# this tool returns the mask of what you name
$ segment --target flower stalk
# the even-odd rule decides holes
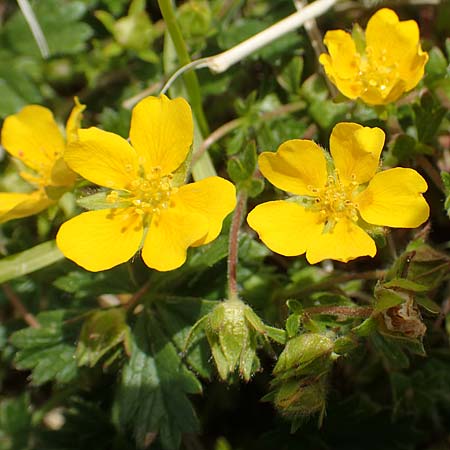
[[[247,198],[247,193],[244,191],[240,191],[238,195],[236,208],[233,214],[232,222],[230,230],[229,239],[228,273],[228,300],[239,300],[237,278],[238,252],[239,248],[239,233],[246,208]]]

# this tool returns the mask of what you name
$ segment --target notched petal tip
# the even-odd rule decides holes
[[[133,109],[130,130],[130,141],[138,154],[142,165],[148,171],[155,167],[160,167],[162,175],[166,175],[175,171],[187,158],[193,139],[193,121],[191,109],[187,101],[180,97],[172,100],[168,99],[164,94],[159,97],[148,97],[140,101]]]

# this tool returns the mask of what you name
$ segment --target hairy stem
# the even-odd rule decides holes
[[[233,215],[229,238],[228,271],[228,296],[229,300],[238,300],[239,296],[237,280],[238,251],[239,247],[239,233],[246,207],[247,199],[247,193],[243,191],[238,192],[237,204]]]
[[[373,312],[373,308],[369,307],[361,307],[339,306],[319,306],[315,307],[304,308],[304,312],[311,315],[331,315],[338,316],[357,317],[361,317],[366,318],[370,317]]]

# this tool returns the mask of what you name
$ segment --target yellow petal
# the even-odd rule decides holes
[[[203,215],[207,220],[209,224],[209,231],[200,241],[195,243],[195,245],[201,245],[209,243],[217,237],[221,230],[224,218],[234,209],[236,202],[236,191],[234,185],[225,179],[218,177],[210,177],[197,182],[188,184],[180,187],[178,192],[171,197],[171,201],[177,204],[179,203],[190,212]]]
[[[143,236],[142,218],[130,209],[115,209],[113,210],[102,210],[85,212],[71,219],[63,224],[57,234],[56,241],[59,248],[65,256],[84,268],[94,272],[106,270],[129,260],[137,252]]]
[[[429,207],[425,200],[421,194],[427,190],[427,184],[423,177],[413,169],[405,168],[394,168],[376,174],[367,187],[355,200],[357,202],[360,213],[363,219],[370,224],[393,227],[412,228],[419,226],[426,221],[429,216]]]
[[[7,117],[4,122],[1,135],[1,142],[3,147],[12,155],[21,160],[29,167],[39,172],[51,166],[55,160],[61,156],[65,147],[65,142],[50,110],[44,107],[36,105],[31,105],[23,108],[19,113]]]
[[[250,227],[256,231],[261,239],[268,248],[275,252],[285,256],[295,256],[303,254],[309,246],[320,234],[323,228],[323,223],[318,213],[312,212],[295,203],[286,201],[271,201],[257,206],[248,214],[247,221]]]
[[[343,122],[336,125],[333,129],[330,139],[330,151],[341,180],[347,182],[354,180],[360,184],[369,181],[374,175],[378,169],[380,155],[384,144],[385,134],[380,128],[374,128],[364,127],[355,123],[347,123]]]
[[[284,142],[275,153],[271,152],[265,152],[260,155],[258,160],[260,170],[267,179],[277,187],[286,191],[299,195],[312,195],[310,187],[319,188],[325,185],[327,178],[326,160],[323,152],[318,145],[311,141],[298,139]]]
[[[64,158],[69,167],[88,180],[99,185],[115,189],[125,189],[131,181],[137,177],[138,171],[138,162],[136,153],[126,140],[116,134],[104,131],[94,127],[87,129],[80,129],[78,133],[78,139],[69,144],[66,150]]]
[[[160,271],[166,271],[173,270],[184,264],[186,257],[187,249],[195,243],[206,236],[209,227],[208,220],[201,214],[189,213],[183,208],[174,207],[162,210],[159,216],[152,219],[148,233],[146,237],[142,251],[142,257],[145,263],[150,267]]]
[[[31,193],[0,193],[0,223],[3,223],[13,219],[27,217],[38,213],[45,209],[53,203],[42,191],[35,191]]]
[[[182,97],[170,101],[165,95],[159,97],[148,97],[139,102],[134,108],[132,114],[130,133],[130,139],[132,144],[139,156],[140,163],[144,166],[146,172],[150,172],[153,167],[160,167],[164,176],[175,171],[187,157],[193,138],[193,121],[190,106]]]
[[[310,264],[314,264],[327,259],[331,259],[346,262],[361,256],[374,256],[376,253],[376,247],[372,238],[363,230],[353,222],[349,220],[342,220],[337,223],[332,231],[321,234],[310,241],[307,252],[306,257]]]
[[[81,126],[82,114],[86,107],[86,106],[80,103],[78,97],[74,97],[75,106],[74,106],[68,119],[66,125],[66,139],[68,143],[73,141],[78,138],[78,131]]]
[[[419,44],[419,29],[417,24],[414,20],[403,21],[399,21],[398,17],[395,12],[387,8],[383,8],[375,13],[368,22],[366,30],[366,48],[370,50],[374,58],[384,65],[389,66],[395,64],[401,73],[411,65],[412,61],[418,52]]]
[[[402,77],[405,81],[405,91],[408,91],[414,88],[419,82],[423,78],[424,74],[425,66],[428,60],[428,53],[422,51],[420,45],[417,55],[415,55],[410,64],[409,67],[405,65],[402,69]]]
[[[330,60],[333,72],[334,72],[338,78],[348,79],[357,77],[359,69],[359,56],[354,42],[350,34],[342,30],[331,30],[326,33],[324,39],[324,43],[327,47],[330,56]]]
[[[390,79],[386,79],[387,84],[385,90],[381,90],[378,85],[373,87],[369,85],[367,85],[365,90],[362,93],[360,97],[366,104],[373,105],[386,105],[394,102],[402,96],[406,90],[406,85],[405,81],[397,77],[391,77]]]
[[[65,186],[70,187],[74,184],[77,177],[76,173],[71,170],[66,163],[63,158],[59,158],[52,167],[50,185],[53,186]]]

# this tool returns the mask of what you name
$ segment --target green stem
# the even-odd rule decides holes
[[[157,0],[164,20],[173,43],[181,66],[183,66],[191,62],[190,57],[188,53],[186,44],[181,33],[181,31],[177,23],[173,6],[172,0]],[[183,74],[183,77],[193,112],[199,125],[201,131],[204,136],[209,135],[209,130],[202,106],[200,88],[197,77],[195,72],[190,71]]]

